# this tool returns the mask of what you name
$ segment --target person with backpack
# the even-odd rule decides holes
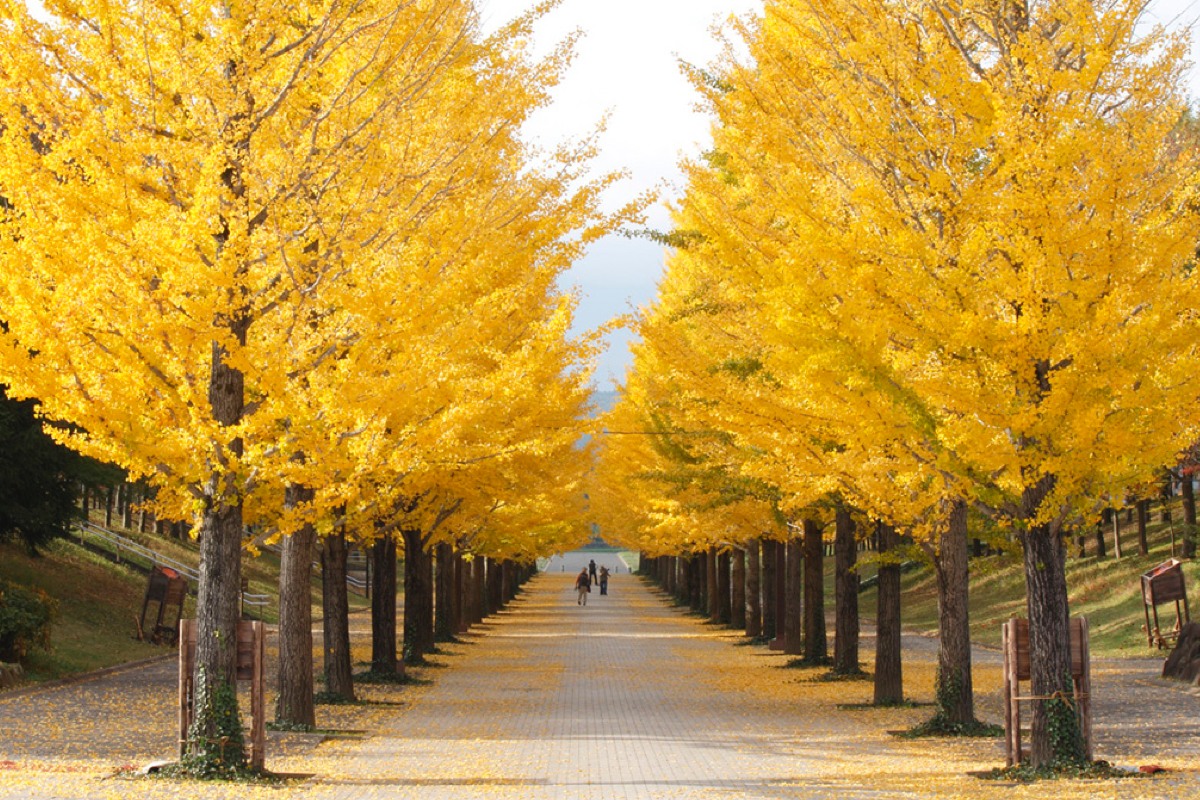
[[[586,606],[588,593],[590,593],[590,578],[587,570],[585,567],[577,577],[575,584],[575,588],[578,593],[578,599],[577,604]]]

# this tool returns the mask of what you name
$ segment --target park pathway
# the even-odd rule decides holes
[[[787,669],[785,656],[743,643],[737,633],[707,623],[677,608],[620,564],[606,597],[593,590],[586,607],[577,606],[572,581],[589,556],[615,570],[616,555],[569,553],[531,581],[510,607],[474,628],[420,671],[417,685],[366,691],[368,706],[323,708],[318,723],[341,734],[272,734],[267,768],[298,776],[286,788],[210,786],[199,797],[250,800],[255,798],[465,800],[474,798],[691,800],[700,798],[894,800],[902,798],[1039,798],[1191,800],[1200,795],[1200,731],[1195,727],[1200,698],[1154,678],[1155,660],[1097,663],[1098,756],[1125,765],[1161,763],[1172,773],[1134,781],[1064,782],[1023,788],[971,776],[1004,763],[1000,740],[902,740],[889,734],[929,717],[929,707],[886,709],[861,707],[871,696],[871,683],[817,681],[823,670]],[[153,666],[90,682],[91,705],[63,721],[83,687],[63,687],[0,703],[0,798],[52,797],[121,800],[198,796],[188,785],[113,777],[111,765],[163,750],[170,721],[158,719],[171,694],[147,680],[168,665]],[[935,639],[905,635],[906,694],[924,702],[932,696]],[[996,654],[978,650],[975,680],[982,717],[998,719],[999,669]],[[868,658],[874,641],[866,630],[862,649]]]

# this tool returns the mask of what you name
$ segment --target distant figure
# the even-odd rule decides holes
[[[594,559],[589,561],[588,571],[590,583],[592,584],[596,583],[597,579],[597,566]]]
[[[587,605],[587,596],[590,591],[590,579],[587,569],[582,569],[575,583],[575,588],[578,593],[577,605]]]
[[[609,575],[609,571],[606,567],[602,566],[599,569],[599,575],[600,595],[605,596],[607,595],[607,591]]]

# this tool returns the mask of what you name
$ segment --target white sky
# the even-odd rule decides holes
[[[696,97],[679,70],[677,58],[703,66],[713,61],[720,48],[710,29],[714,23],[761,9],[763,0],[562,0],[562,4],[539,24],[534,42],[547,50],[575,28],[584,32],[573,67],[555,93],[556,103],[533,120],[529,133],[549,145],[590,131],[607,112],[611,116],[596,166],[599,171],[627,169],[632,178],[612,193],[610,204],[614,208],[646,189],[663,186],[663,198],[669,199],[680,180],[677,165],[681,156],[702,152],[708,137],[708,120],[694,109]],[[648,241],[612,237],[600,243],[564,277],[564,285],[577,285],[584,294],[576,326],[589,329],[652,300],[662,271],[663,249]],[[1200,13],[1200,0],[1151,0],[1146,20],[1195,29]],[[612,379],[621,380],[630,360],[624,334],[612,337],[595,379],[600,389],[611,388]],[[492,29],[534,5],[533,0],[478,0],[485,27]],[[670,227],[662,204],[651,212],[650,226],[660,230]],[[1200,98],[1200,71],[1192,69],[1192,96]],[[1200,50],[1193,46],[1193,62],[1200,56]]]

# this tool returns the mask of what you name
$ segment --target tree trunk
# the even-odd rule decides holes
[[[827,639],[824,606],[824,545],[821,526],[815,519],[805,518],[803,522],[804,573],[803,586],[803,598],[804,660],[811,664],[819,664],[828,661]]]
[[[424,664],[426,651],[431,642],[427,640],[425,627],[421,617],[431,615],[432,587],[426,581],[425,561],[428,557],[423,548],[422,533],[419,529],[408,528],[401,531],[405,549],[404,568],[404,618],[403,655],[406,665]]]
[[[502,573],[499,561],[492,557],[487,558],[487,591],[489,602],[489,608],[492,614],[497,612],[503,607],[503,586]]]
[[[275,723],[315,727],[311,599],[312,563],[315,531],[310,523],[283,539],[279,579],[279,627],[278,690],[275,713]],[[286,508],[293,509],[312,500],[315,493],[309,488],[289,484],[285,493]]]
[[[1109,509],[1113,535],[1114,539],[1114,554],[1116,558],[1123,558],[1124,554],[1121,533],[1121,522],[1119,510]]]
[[[724,625],[730,625],[732,617],[731,579],[731,553],[727,548],[717,552],[716,568],[717,572],[716,587],[718,610],[717,621]]]
[[[746,626],[746,551],[737,547],[730,552],[731,566],[731,605],[730,624],[732,628],[745,630]]]
[[[389,534],[378,539],[373,543],[371,552],[372,566],[372,672],[381,675],[398,675],[396,616],[397,612],[397,559],[395,538]]]
[[[134,503],[133,496],[133,484],[125,483],[122,488],[122,521],[123,527],[127,530],[132,530],[133,526],[133,507]]]
[[[472,584],[472,623],[481,623],[488,614],[486,606],[487,601],[486,590],[486,557],[478,556],[471,561]]]
[[[457,630],[460,634],[468,631],[472,625],[471,582],[471,567],[461,551],[456,554],[455,576],[458,601],[457,607],[458,619],[458,625]]]
[[[901,653],[900,584],[901,580],[900,565],[896,564],[881,564],[878,572],[877,593],[877,614],[876,659],[874,681],[874,705],[896,704],[903,701],[903,687]],[[895,527],[880,521],[878,525],[878,539],[881,557],[895,557],[894,550],[899,546],[899,539]]]
[[[1149,551],[1147,530],[1150,512],[1150,507],[1151,501],[1148,499],[1139,499],[1136,503],[1138,547],[1139,555],[1143,556],[1147,556]]]
[[[321,553],[323,596],[323,630],[325,683],[327,692],[351,701],[355,700],[349,633],[349,606],[346,580],[347,570],[347,550],[343,529],[339,527],[325,537]]]
[[[455,606],[457,598],[454,589],[454,555],[452,546],[448,543],[441,543],[436,546],[436,561],[437,565],[436,578],[435,642],[453,642],[456,631],[456,621]]]
[[[705,563],[703,554],[693,554],[687,559],[688,587],[691,611],[699,612],[704,609],[703,591],[703,580],[705,569]]]
[[[116,491],[115,487],[110,485],[106,489],[105,520],[105,527],[111,529],[112,525],[114,506],[116,502]]]
[[[1031,674],[1030,695],[1048,698],[1060,691],[1070,692],[1069,611],[1065,569],[1065,550],[1061,538],[1044,525],[1031,528],[1022,538],[1026,582]],[[1077,722],[1072,725],[1070,718],[1075,715],[1065,704],[1040,701],[1032,704],[1031,761],[1034,766],[1043,766],[1060,760],[1077,761],[1082,757],[1082,744]]]
[[[1183,559],[1195,559],[1197,548],[1196,512],[1196,506],[1192,474],[1183,474],[1181,484],[1181,493],[1184,518],[1184,524],[1182,548]]]
[[[784,590],[785,606],[783,617],[783,652],[789,655],[800,655],[803,651],[803,623],[802,610],[804,557],[802,538],[792,537],[787,541],[785,555],[785,586]]]
[[[762,637],[768,640],[776,639],[778,633],[776,613],[778,607],[777,588],[777,548],[775,540],[765,539],[760,539],[761,580],[762,592]]]
[[[756,639],[762,635],[763,622],[762,617],[760,543],[758,539],[752,539],[747,544],[745,553],[746,569],[746,636]]]
[[[716,548],[711,546],[705,553],[705,592],[707,615],[712,621],[718,621],[720,616],[720,598],[718,576],[718,560]]]
[[[834,672],[840,674],[858,674],[861,670],[859,659],[859,611],[858,606],[859,576],[856,568],[857,544],[855,538],[855,524],[849,510],[840,506],[836,512],[835,529],[835,635]]]
[[[1095,527],[1096,555],[1097,559],[1106,559],[1107,553],[1105,531],[1105,525],[1106,515],[1102,513],[1100,521],[1098,521]]]
[[[243,530],[242,502],[236,475],[214,471],[201,487],[205,495],[200,526],[200,564],[197,599],[197,639],[195,659],[193,721],[187,736],[186,757],[200,764],[221,764],[236,771],[246,766],[246,752],[242,742],[242,723],[236,709],[236,645],[237,627],[240,619],[241,561]],[[208,398],[214,420],[225,430],[240,423],[244,407],[244,375],[228,365],[225,347],[212,343]],[[220,320],[238,343],[245,345],[248,326],[247,318],[237,317]],[[243,442],[235,437],[225,447],[234,459],[242,457]]]
[[[950,723],[971,723],[975,721],[974,710],[968,597],[969,593],[967,503],[960,499],[952,504],[946,526],[940,539],[934,563],[937,581],[939,626],[939,643],[936,697],[937,714]]]

